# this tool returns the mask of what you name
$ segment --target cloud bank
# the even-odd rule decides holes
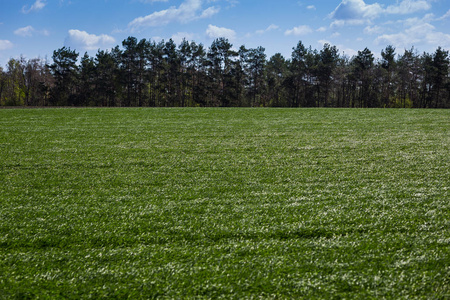
[[[339,26],[347,24],[352,25],[361,25],[369,22],[383,15],[400,15],[411,14],[416,12],[429,10],[431,6],[426,0],[404,0],[394,5],[390,5],[385,8],[380,3],[366,4],[364,0],[343,0],[329,16],[330,18],[335,20],[332,25],[337,25]]]
[[[266,29],[261,30],[257,30],[256,33],[256,34],[261,35],[268,32],[279,29],[279,26],[274,24],[269,25]]]
[[[50,33],[46,30],[36,30],[34,27],[30,26],[25,26],[27,27],[18,28],[18,29],[14,31],[14,34],[19,36],[26,37],[30,37],[34,35],[36,33],[42,35],[48,36],[49,34]]]
[[[11,48],[13,47],[13,43],[8,40],[0,40],[0,51],[2,50],[6,50]]]
[[[383,34],[379,36],[375,39],[375,44],[380,45],[390,44],[395,46],[399,48],[408,48],[414,45],[421,44],[427,44],[432,46],[439,45],[445,48],[450,48],[450,34],[445,33],[437,31],[435,27],[429,23],[425,23],[417,21],[402,32],[391,34]]]
[[[218,38],[223,37],[228,39],[231,40],[235,39],[236,35],[236,33],[234,30],[222,27],[218,27],[210,24],[207,29],[206,31],[206,35],[210,38]]]
[[[141,28],[163,26],[173,22],[186,23],[190,22],[197,19],[209,18],[219,12],[219,8],[212,6],[207,8],[203,10],[202,8],[203,0],[187,0],[178,7],[173,6],[165,10],[153,12],[153,13],[143,17],[136,18],[127,25],[133,31]]]
[[[285,31],[285,35],[291,35],[300,36],[309,34],[313,32],[313,29],[307,25],[301,25],[303,26],[294,27],[293,29],[287,30]]]
[[[100,35],[89,34],[85,31],[82,31],[73,29],[68,31],[68,35],[69,34],[65,41],[65,45],[76,49],[91,50],[95,50],[113,45],[117,41],[112,37],[104,34]]]
[[[46,2],[45,2],[42,0],[36,0],[34,4],[29,7],[25,5],[25,6],[22,7],[22,13],[27,14],[31,12],[36,12],[42,9],[46,6]]]

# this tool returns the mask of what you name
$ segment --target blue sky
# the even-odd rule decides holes
[[[184,38],[209,46],[214,38],[226,36],[237,49],[241,45],[249,47],[265,46],[268,57],[279,52],[289,59],[293,47],[301,40],[307,46],[311,45],[315,49],[321,49],[324,43],[336,45],[341,52],[351,56],[367,47],[377,56],[389,44],[395,46],[399,54],[413,46],[420,52],[434,52],[438,46],[450,51],[450,0],[337,0],[333,1],[241,0],[0,0],[0,66],[5,67],[8,60],[23,55],[26,59],[38,57],[51,59],[53,51],[66,45],[82,54],[87,51],[92,56],[100,49],[108,49],[119,44],[129,36],[157,40],[173,38],[177,44]]]

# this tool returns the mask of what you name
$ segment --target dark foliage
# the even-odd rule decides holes
[[[51,65],[41,59],[11,59],[5,69],[0,68],[0,106],[146,106],[167,107],[206,106],[237,107],[241,106],[304,107],[383,107],[450,108],[449,52],[440,47],[432,54],[426,53],[420,54],[413,48],[396,55],[396,49],[390,45],[381,51],[381,59],[376,59],[368,47],[353,57],[339,55],[339,49],[326,43],[320,51],[305,47],[301,41],[293,49],[291,58],[287,59],[278,53],[267,59],[264,47],[249,49],[242,45],[237,52],[226,38],[215,39],[208,50],[201,44],[184,40],[177,46],[173,40],[157,42],[130,37],[122,42],[122,49],[118,46],[108,51],[99,50],[94,58],[86,54],[79,59],[79,54],[74,50],[65,47],[54,51]]]

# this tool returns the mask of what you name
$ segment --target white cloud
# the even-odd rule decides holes
[[[77,30],[69,30],[69,35],[66,39],[65,44],[76,49],[92,50],[96,50],[100,48],[111,46],[112,44],[116,42],[114,38],[110,36],[102,34],[98,36],[93,34],[90,34],[84,31]]]
[[[432,13],[428,13],[430,14],[426,14],[422,19],[424,22],[428,22],[435,21],[436,19],[434,14]]]
[[[347,56],[351,57],[357,55],[358,52],[355,50],[351,48],[344,47],[343,45],[335,45],[339,52]],[[327,40],[319,40],[318,42],[322,47],[326,44],[328,44],[332,45],[334,44]]]
[[[313,32],[313,29],[310,27],[306,25],[302,25],[300,26],[292,28],[294,29],[287,30],[285,31],[285,35],[296,35],[294,36],[306,35]]]
[[[164,41],[164,38],[160,36],[154,36],[150,39],[156,42],[159,42]]]
[[[384,14],[409,14],[421,11],[429,10],[432,6],[425,0],[404,0],[394,5],[389,5],[386,9],[380,4],[376,2],[372,4],[366,4],[364,0],[343,0],[329,16],[331,18],[335,20],[332,24],[332,26],[354,25],[360,25],[369,23],[373,20]]]
[[[335,32],[330,36],[334,38],[341,36],[342,35],[338,32]]]
[[[318,32],[325,32],[327,29],[327,27],[321,27],[316,30]]]
[[[397,23],[401,24],[405,27],[408,28],[416,25],[429,23],[436,20],[433,14],[427,14],[422,18],[421,19],[416,17],[402,20],[398,20]]]
[[[27,27],[20,28],[14,31],[14,34],[17,35],[24,37],[31,37],[33,33],[36,30],[31,26],[25,26]]]
[[[25,14],[29,13],[33,11],[38,11],[42,9],[46,6],[46,2],[42,0],[36,0],[35,3],[28,8],[27,7],[26,5],[22,7],[22,13],[26,13]]]
[[[72,1],[68,0],[59,0],[59,6],[67,5],[71,5],[72,3]]]
[[[367,4],[362,0],[343,0],[329,16],[336,20],[354,20],[373,19],[379,16],[383,11],[383,9],[380,4],[376,3],[371,5]]]
[[[331,28],[340,27],[344,26],[345,25],[362,25],[366,24],[369,20],[365,19],[360,19],[362,20],[356,19],[352,20],[337,20],[333,21],[330,25]]]
[[[430,10],[431,6],[427,1],[423,0],[403,0],[403,1],[396,5],[391,5],[387,7],[386,12],[386,13],[391,14],[408,14],[413,13],[419,11]]]
[[[314,5],[310,5],[306,7],[308,8],[306,9],[311,10],[316,10],[316,7]]]
[[[48,36],[49,34],[50,33],[46,30],[37,30],[31,26],[25,26],[27,27],[20,28],[14,31],[14,34],[20,36],[25,37],[29,37],[34,36],[32,35],[36,33],[38,34]]]
[[[206,9],[205,9],[200,16],[200,18],[209,18],[218,13],[219,13],[220,9],[216,7],[210,7]]]
[[[13,47],[13,43],[8,40],[0,40],[0,50],[5,50],[9,49]]]
[[[256,33],[256,34],[261,35],[267,32],[279,29],[279,26],[274,24],[269,25],[266,29],[261,30],[257,30]]]
[[[445,19],[450,18],[450,8],[443,16],[437,19],[437,20],[441,21]]]
[[[425,23],[420,19],[418,18],[408,18],[408,19],[396,21],[399,23],[403,24],[403,26],[408,27],[410,27],[420,23],[421,24]]]
[[[274,24],[269,25],[266,29],[266,31],[268,31],[275,30],[279,28],[279,26]]]
[[[330,41],[322,39],[323,40],[319,40],[318,43],[322,46],[326,44],[330,44],[331,46],[332,43]]]
[[[171,36],[171,38],[176,44],[180,44],[183,40],[184,39],[188,40],[193,40],[195,36],[193,33],[181,32],[179,32]]]
[[[337,45],[339,46],[335,46],[343,53],[343,55],[350,57],[356,56],[358,53],[358,51],[351,48],[345,47],[341,45]]]
[[[365,27],[363,32],[367,35],[380,34],[383,32],[383,28],[377,25],[373,26],[369,26]]]
[[[235,0],[226,0],[227,4],[228,2],[228,7],[226,8],[232,8],[236,6],[238,3],[239,5],[239,1]],[[218,0],[208,0],[208,2],[215,2]]]
[[[150,27],[163,26],[173,22],[187,23],[194,20],[204,18],[208,18],[218,13],[220,8],[213,7],[209,7],[202,11],[202,0],[187,0],[178,7],[173,6],[165,10],[155,12],[151,14],[144,17],[139,17],[130,22],[128,26],[131,30],[135,30],[139,28],[146,27]]]
[[[210,38],[219,38],[223,37],[228,39],[231,40],[235,39],[236,35],[236,33],[234,30],[222,27],[218,27],[210,24],[207,29],[206,31],[206,35]]]
[[[435,27],[428,23],[418,22],[412,25],[408,28],[401,32],[393,34],[386,34],[378,36],[375,40],[375,44],[380,45],[390,44],[398,48],[408,48],[422,44],[428,45],[434,47],[441,46],[445,48],[450,48],[450,34],[445,33],[437,31]]]

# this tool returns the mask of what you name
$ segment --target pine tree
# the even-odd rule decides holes
[[[66,105],[73,106],[77,102],[75,101],[78,84],[78,69],[77,62],[79,54],[76,51],[69,48],[63,47],[53,52],[53,64],[49,66],[55,80],[55,84],[52,93],[51,101],[53,105],[66,106]]]

